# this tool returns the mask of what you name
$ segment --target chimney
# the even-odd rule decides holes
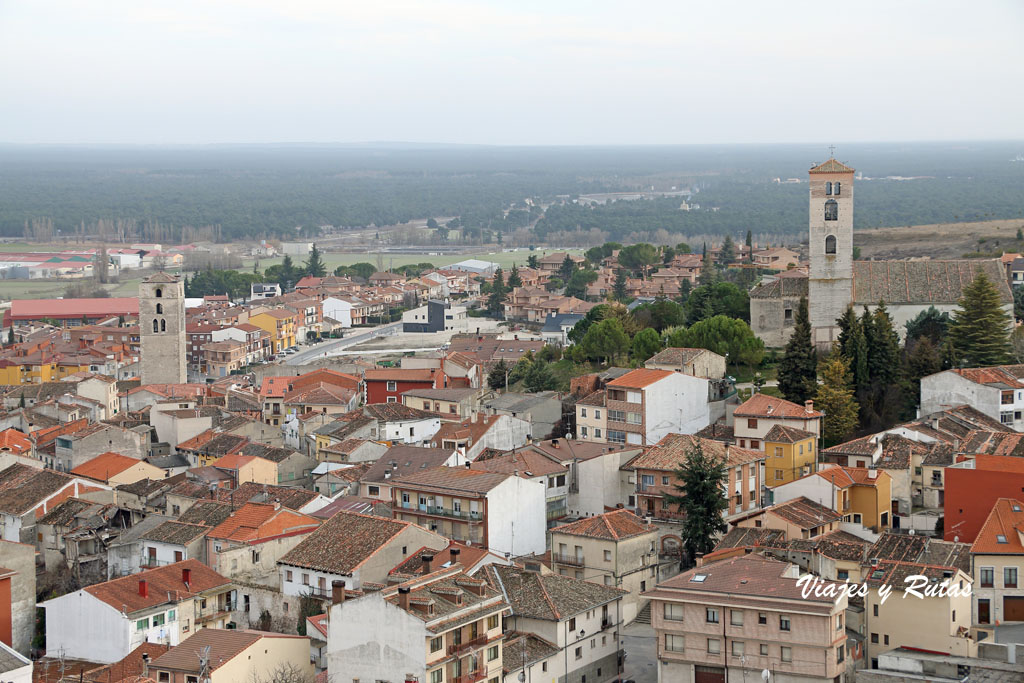
[[[182,582],[188,586],[191,582],[191,568],[187,567],[182,567]]]
[[[143,678],[147,678],[149,671],[150,655],[147,653],[142,653],[142,674]]]
[[[452,565],[453,565],[459,562],[460,549],[455,547],[450,549],[450,561]]]
[[[148,597],[148,582],[144,579],[139,579],[139,586],[138,584],[139,595],[142,597]]]
[[[553,448],[558,449],[559,447],[559,443],[558,439],[551,439],[551,444]]]
[[[873,480],[877,478],[878,471],[875,469],[869,469],[868,472],[868,479]]]
[[[809,399],[805,401],[805,410],[808,414],[813,412],[813,400]]]
[[[421,559],[423,566],[423,574],[430,574],[432,570],[432,564],[434,560],[434,555],[430,554],[424,554]]]
[[[409,610],[409,598],[410,588],[402,586],[398,588],[398,603],[400,607],[404,610]]]
[[[332,598],[331,605],[339,604],[345,601],[346,595],[345,580],[334,580],[332,583]]]

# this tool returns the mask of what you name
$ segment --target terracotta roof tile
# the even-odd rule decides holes
[[[392,479],[392,486],[445,494],[459,493],[484,494],[509,479],[513,475],[505,473],[488,472],[460,467],[447,467],[442,466],[427,469]]]
[[[582,519],[550,529],[550,533],[560,533],[577,536],[616,541],[646,534],[657,531],[657,527],[645,522],[630,511],[622,509]]]
[[[649,469],[665,471],[674,471],[684,461],[689,451],[697,445],[701,447],[705,454],[725,461],[729,467],[765,459],[763,452],[741,448],[716,440],[707,439],[693,435],[685,435],[670,433],[661,439],[656,445],[649,447],[622,467],[630,469]]]
[[[671,597],[678,590],[702,593],[739,595],[794,600],[802,604],[815,603],[832,604],[834,599],[810,593],[805,599],[796,578],[784,576],[790,564],[770,559],[757,554],[749,554],[730,558],[692,569],[658,584],[655,593]]]
[[[765,514],[772,514],[790,523],[803,529],[813,529],[824,525],[841,521],[842,515],[833,510],[805,497],[801,497],[771,506],[765,510]]]
[[[125,612],[130,613],[168,603],[168,594],[173,601],[217,588],[230,586],[230,580],[220,575],[197,560],[189,559],[87,587],[82,589],[120,612],[123,607]],[[139,584],[142,579],[148,583],[147,596],[140,596]],[[183,570],[186,568],[190,569],[191,577],[188,586],[183,581]]]
[[[1007,498],[998,498],[976,538],[971,548],[972,554],[1007,554],[1024,555],[1024,504],[1019,500]]]
[[[803,440],[816,438],[815,434],[811,432],[783,425],[774,425],[764,437],[764,442],[783,443],[796,443]]]
[[[411,523],[348,512],[341,510],[282,557],[280,563],[341,575],[349,575],[379,550],[412,524]]]
[[[650,369],[643,368],[634,370],[624,375],[609,382],[607,387],[644,388],[661,380],[674,374],[668,370]]]
[[[114,476],[139,464],[141,460],[112,452],[107,452],[93,458],[70,471],[71,474],[99,481],[107,481],[110,477]]]
[[[484,568],[484,576],[489,584],[503,593],[511,605],[512,615],[549,621],[561,621],[620,599],[629,592],[625,590],[554,574],[544,575],[517,567],[491,564]]]
[[[820,411],[814,410],[808,411],[804,406],[776,397],[761,393],[756,393],[735,409],[734,416],[740,417],[782,418],[809,419],[822,417]]]
[[[209,532],[209,537],[247,543],[257,543],[270,538],[287,534],[308,533],[319,527],[319,521],[309,516],[283,508],[275,509],[275,505],[252,503],[247,503],[231,513],[229,517]]]

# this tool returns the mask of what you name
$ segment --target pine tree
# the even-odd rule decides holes
[[[521,287],[523,283],[518,271],[517,265],[514,263],[509,276],[507,284],[509,289],[513,289],[519,287]]]
[[[753,263],[754,259],[753,259],[752,236],[752,231],[748,229],[746,236],[746,245],[748,252],[748,262]]]
[[[488,308],[492,315],[499,316],[502,314],[504,309],[503,304],[507,292],[505,287],[502,269],[500,267],[496,269],[495,276],[491,288],[491,293],[488,302]]]
[[[869,356],[868,361],[868,370],[873,381],[886,385],[894,383],[898,377],[900,356],[899,349],[899,337],[893,327],[891,319],[883,301],[880,301],[878,306],[872,314],[871,336],[866,336]]]
[[[837,340],[840,352],[849,359],[850,355],[850,344],[853,331],[858,322],[852,306],[847,306],[846,310],[837,320],[837,325],[839,332]]]
[[[312,277],[320,278],[326,276],[326,267],[316,246],[314,243],[304,266],[306,275]]]
[[[999,292],[982,271],[965,289],[954,314],[949,334],[959,362],[968,367],[982,367],[1006,363],[1012,354],[1009,338],[1010,322],[1008,315],[1002,310]]]
[[[734,261],[736,256],[736,251],[735,244],[730,235],[725,237],[720,253],[720,262],[726,267]]]
[[[806,298],[802,298],[799,305],[792,334],[787,344],[784,355],[779,364],[778,373],[778,388],[786,399],[801,405],[814,395],[817,376],[817,362],[816,353],[811,340],[811,328],[809,320],[808,303]]]
[[[928,336],[922,336],[908,348],[905,365],[905,375],[908,385],[909,393],[915,405],[919,402],[920,392],[920,382],[922,378],[940,371],[942,367],[942,361],[939,351]]]
[[[702,265],[699,279],[701,285],[711,284],[715,282],[717,278],[717,273],[716,266],[711,257],[711,252],[707,249],[707,244],[705,241]]]
[[[706,554],[714,549],[718,536],[726,531],[728,527],[723,516],[728,507],[728,502],[723,492],[728,482],[725,462],[705,454],[701,441],[694,437],[692,446],[686,451],[684,459],[674,473],[678,495],[666,494],[665,499],[669,505],[674,505],[685,514],[682,532],[684,546],[692,562],[698,555]]]
[[[575,271],[576,267],[575,263],[567,252],[558,272],[559,278],[564,282],[568,282]]]
[[[842,443],[857,427],[859,410],[853,391],[850,387],[852,380],[848,361],[835,349],[821,365],[821,382],[818,386],[815,398],[815,408],[824,411],[823,430],[823,437],[828,444]]]
[[[506,387],[506,374],[510,369],[505,360],[501,359],[492,367],[488,374],[487,379],[488,386],[493,390],[497,390]]]
[[[552,390],[557,386],[557,379],[552,372],[550,364],[545,362],[535,362],[531,364],[524,377],[524,386],[527,391],[533,393]]]
[[[854,317],[854,326],[852,339],[850,345],[850,351],[847,357],[850,362],[852,383],[853,388],[857,390],[867,389],[871,381],[868,366],[868,360],[869,352],[866,338],[859,320]]]
[[[9,329],[8,338],[8,344],[14,344],[15,342],[14,323],[13,325],[13,321]]]
[[[536,254],[529,254],[527,262],[528,267],[532,269],[536,269],[539,267],[539,263],[538,258]]]
[[[628,299],[627,281],[625,272],[622,268],[616,270],[616,275],[613,290],[613,299],[621,303],[625,303]]]

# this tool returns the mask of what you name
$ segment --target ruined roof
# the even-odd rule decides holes
[[[57,506],[51,509],[48,513],[37,519],[36,523],[45,525],[66,526],[72,522],[76,516],[94,505],[94,503],[76,498],[68,498]]]
[[[75,480],[71,477],[53,470],[41,469],[18,463],[0,471],[0,512],[20,517]]]
[[[700,348],[668,347],[659,352],[645,362],[649,365],[663,365],[682,366],[691,362],[702,354],[714,353],[708,350]]]
[[[600,389],[589,394],[576,402],[576,406],[587,406],[604,407],[606,404],[606,392],[604,389]]]
[[[1010,304],[1013,300],[1003,267],[997,259],[979,260],[963,260],[853,261],[853,287],[852,300],[854,305],[873,305],[883,300],[886,304],[931,304],[935,303],[956,304],[963,295],[964,290],[981,273],[985,273],[998,292],[1002,304]]]
[[[178,522],[201,525],[211,527],[217,526],[229,517],[233,506],[223,502],[210,500],[199,500],[178,517]]]
[[[160,542],[175,545],[186,545],[198,538],[205,535],[211,528],[203,525],[184,523],[177,521],[167,521],[144,534],[140,539],[149,541]]]
[[[746,548],[755,547],[780,547],[784,545],[786,540],[784,531],[775,529],[748,527],[732,527],[719,541],[714,550],[718,551],[726,549],[742,547]]]
[[[959,453],[974,455],[979,454],[1024,457],[1024,434],[1013,432],[997,432],[978,430],[972,430],[965,438],[958,449]]]
[[[406,522],[343,511],[339,511],[316,530],[305,537],[300,543],[281,558],[280,563],[340,575],[349,575],[373,555],[412,524]]]
[[[787,298],[796,299],[808,297],[809,281],[807,276],[801,273],[792,277],[779,277],[769,282],[760,284],[752,289],[750,293],[750,299],[782,299]]]
[[[559,533],[596,539],[617,541],[643,535],[657,531],[657,527],[648,523],[628,510],[621,509],[590,517],[585,517],[579,520],[550,529],[550,533]]]
[[[511,606],[513,615],[549,621],[561,621],[596,608],[622,598],[628,591],[608,586],[554,574],[543,575],[513,566],[491,564],[485,567],[483,577],[492,587],[501,591]]]

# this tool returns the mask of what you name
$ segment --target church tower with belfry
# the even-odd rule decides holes
[[[853,300],[853,214],[854,170],[830,156],[827,161],[813,167],[809,170],[809,248],[808,303],[813,342],[820,347],[826,347],[836,340],[839,332],[836,322]]]
[[[141,384],[180,384],[187,383],[184,284],[180,277],[159,271],[141,282],[139,296],[139,318],[141,345]]]

